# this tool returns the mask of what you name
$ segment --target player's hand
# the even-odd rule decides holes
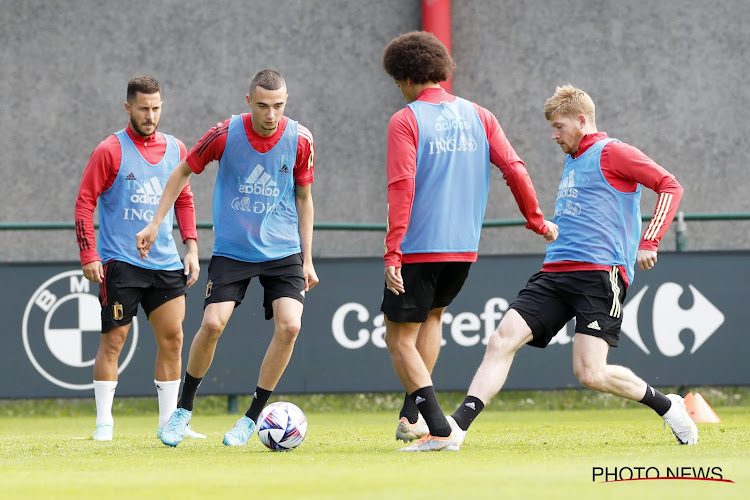
[[[104,279],[104,272],[102,262],[98,260],[86,264],[82,266],[82,268],[84,275],[88,280],[99,283],[102,283]]]
[[[554,223],[550,221],[544,220],[548,230],[543,236],[547,244],[554,242],[557,238],[559,233],[558,232],[558,226]]]
[[[158,234],[159,227],[154,225],[153,223],[149,223],[144,229],[137,233],[135,237],[136,241],[136,247],[140,254],[142,259],[148,258],[148,253]]]
[[[641,270],[648,270],[654,267],[657,261],[657,252],[652,250],[639,249],[637,252],[637,261],[638,265]]]
[[[303,272],[305,279],[305,290],[306,292],[310,290],[319,283],[319,279],[314,268],[313,264],[311,262],[307,264],[303,264]]]
[[[184,273],[187,277],[186,285],[190,287],[197,281],[200,271],[200,266],[197,251],[195,252],[190,251],[185,254],[185,256],[183,260],[184,264]]]
[[[401,275],[401,268],[393,266],[385,266],[385,275],[386,285],[389,290],[396,295],[398,295],[401,293],[405,293],[405,290],[402,276]]]

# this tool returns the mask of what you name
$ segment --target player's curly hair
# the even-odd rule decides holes
[[[556,88],[555,94],[546,100],[544,108],[544,113],[547,120],[549,120],[555,115],[565,116],[572,118],[582,114],[594,123],[595,117],[595,106],[593,100],[586,92],[571,85],[567,84]]]
[[[143,75],[137,76],[129,80],[127,87],[127,95],[126,93],[127,102],[131,102],[135,99],[138,92],[145,94],[153,94],[161,92],[160,84],[154,77],[147,75]]]
[[[393,78],[398,81],[405,81],[408,77],[414,84],[437,83],[449,79],[452,75],[456,65],[444,44],[432,33],[421,31],[414,31],[400,35],[393,39],[386,47],[383,54],[383,68]]]

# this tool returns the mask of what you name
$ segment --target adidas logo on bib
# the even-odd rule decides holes
[[[277,183],[273,180],[271,175],[266,171],[262,165],[256,164],[255,168],[239,187],[239,192],[242,194],[250,194],[277,197],[280,193]]]

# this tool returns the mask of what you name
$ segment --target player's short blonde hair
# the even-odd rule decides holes
[[[573,118],[579,115],[583,115],[593,122],[595,121],[595,106],[593,101],[587,93],[569,84],[568,85],[558,86],[553,96],[546,100],[544,108],[544,113],[547,120],[558,114],[562,116]]]

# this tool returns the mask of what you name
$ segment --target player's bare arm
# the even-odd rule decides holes
[[[396,295],[399,295],[399,293],[405,293],[405,290],[402,276],[401,275],[401,268],[393,266],[385,266],[385,276],[387,288]]]
[[[547,232],[541,236],[543,236],[547,244],[554,242],[558,236],[558,226],[551,221],[545,220],[546,228],[547,226]]]
[[[187,247],[187,251],[183,260],[184,266],[184,274],[188,277],[186,283],[188,287],[192,286],[197,281],[200,271],[200,266],[199,262],[197,241],[194,239],[187,239],[185,243]]]
[[[657,252],[653,250],[639,249],[637,252],[637,258],[636,260],[640,270],[648,270],[654,267],[657,261]]]
[[[142,259],[147,257],[151,246],[158,235],[158,231],[160,226],[167,214],[174,204],[177,198],[187,184],[192,171],[184,159],[175,168],[172,172],[163,191],[159,205],[155,214],[151,222],[142,230],[136,234],[136,247],[140,254]]]
[[[319,281],[318,277],[315,271],[312,258],[312,244],[314,213],[313,201],[311,191],[311,184],[303,186],[295,185],[295,201],[298,214],[300,240],[301,244],[303,263],[303,272],[305,280],[305,291],[311,290]]]
[[[82,269],[85,277],[89,280],[93,282],[102,283],[104,279],[104,273],[103,266],[100,260],[95,260],[97,261],[90,262],[82,266]]]

